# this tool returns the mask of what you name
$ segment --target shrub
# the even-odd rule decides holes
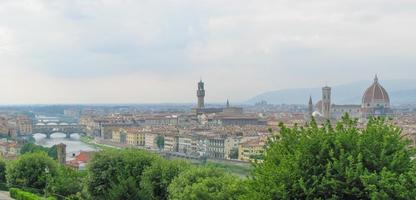
[[[9,191],[11,197],[17,200],[56,200],[56,198],[52,197],[44,198],[36,195],[29,192],[24,191],[16,188],[11,188]]]

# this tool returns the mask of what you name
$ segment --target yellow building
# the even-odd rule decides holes
[[[145,144],[145,132],[144,132],[139,129],[135,127],[136,128],[131,127],[133,128],[120,128],[112,131],[112,137],[111,141],[115,143],[126,144],[134,146],[144,146]]]
[[[242,161],[250,161],[252,160],[261,158],[265,150],[266,146],[266,138],[262,138],[259,138],[247,141],[240,144],[238,150],[238,159]]]
[[[145,133],[139,130],[135,129],[129,129],[128,131],[127,129],[126,142],[127,144],[135,146],[144,146],[145,144]]]

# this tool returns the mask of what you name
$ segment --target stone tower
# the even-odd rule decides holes
[[[313,105],[312,98],[310,95],[308,106],[308,114],[309,116],[307,117],[311,117],[313,114]]]
[[[331,88],[327,86],[326,86],[322,88],[322,114],[325,119],[330,119],[331,117]]]
[[[61,164],[65,165],[66,163],[66,145],[62,143],[61,143],[57,145],[56,144],[57,150],[57,154],[58,162]]]
[[[205,95],[204,82],[202,82],[202,79],[198,84],[198,88],[197,92],[198,102],[197,108],[203,108],[205,107],[204,102]]]

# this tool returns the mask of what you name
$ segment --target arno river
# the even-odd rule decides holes
[[[92,151],[96,150],[95,148],[86,144],[79,140],[80,136],[77,134],[72,134],[70,139],[66,138],[64,133],[54,133],[56,134],[52,134],[50,139],[46,139],[46,136],[42,134],[34,134],[34,137],[36,141],[36,144],[41,145],[45,147],[50,147],[57,144],[62,143],[66,144],[67,146],[67,150],[66,148],[67,154],[67,159],[71,159],[73,154],[77,154],[81,151]]]

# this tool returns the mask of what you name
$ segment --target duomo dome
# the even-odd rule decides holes
[[[390,107],[390,99],[388,94],[386,90],[379,84],[377,76],[376,76],[374,80],[374,82],[365,92],[362,99],[362,108],[371,108],[384,107],[386,108]]]

